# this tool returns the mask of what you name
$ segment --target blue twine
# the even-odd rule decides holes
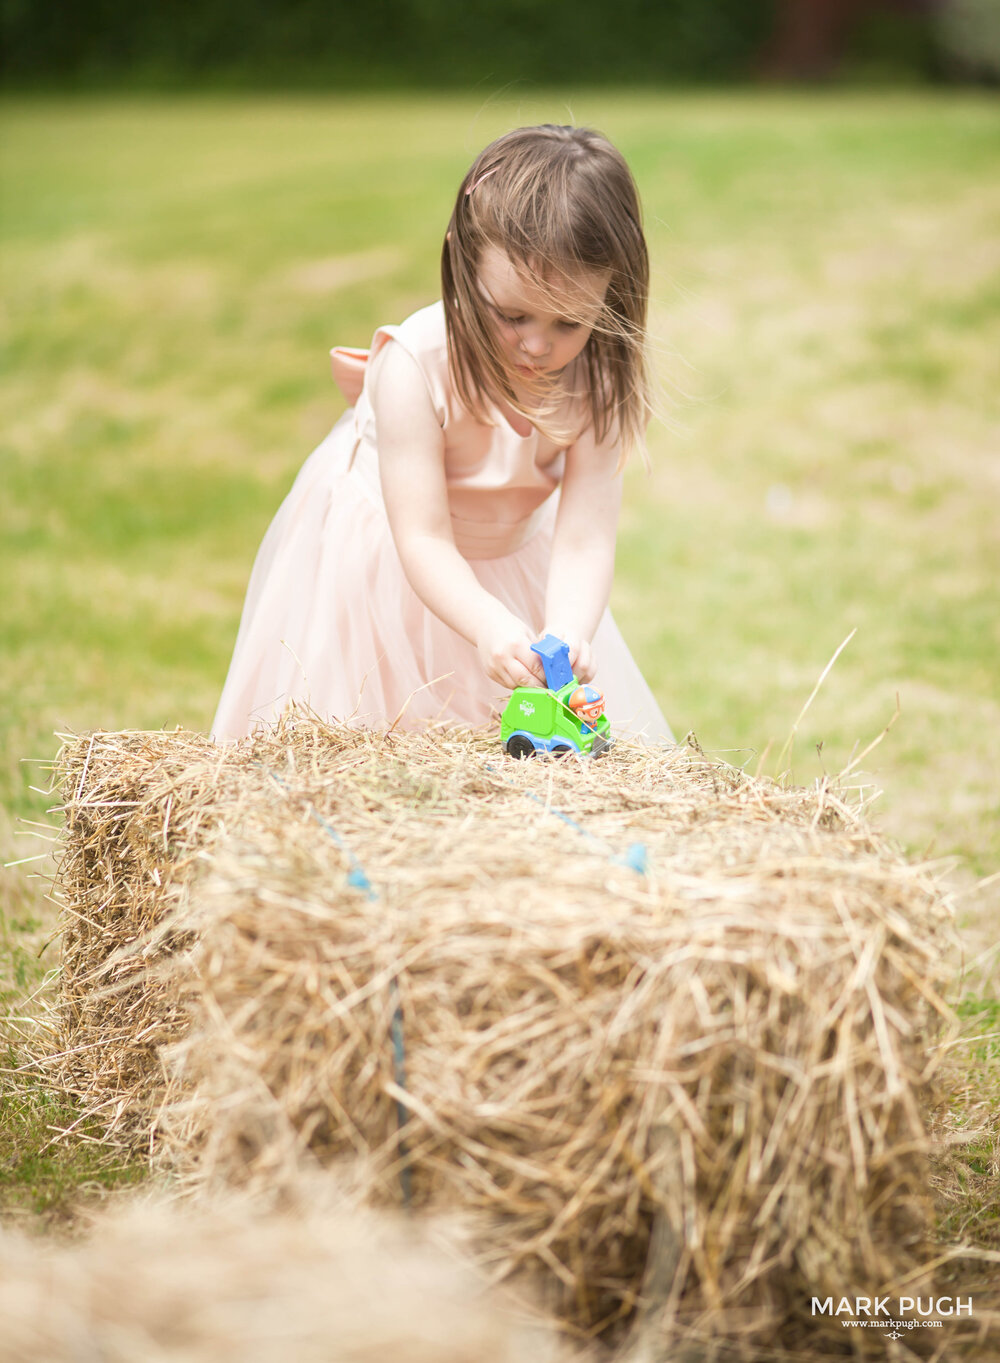
[[[532,791],[523,790],[519,792],[543,807],[549,813],[563,822],[584,837],[595,842],[599,841],[587,830],[565,813],[548,804]],[[503,780],[502,774],[498,773]],[[492,771],[492,767],[487,768]]]
[[[397,977],[393,976],[390,982],[390,997],[394,1006],[391,1017],[390,1032],[393,1047],[394,1075],[397,1086],[400,1090],[406,1091],[406,1073],[402,1010]],[[401,1099],[396,1099],[397,1126],[399,1134],[398,1146],[400,1158],[400,1182],[405,1204],[410,1205],[412,1188],[408,1146],[402,1134],[409,1115],[406,1107]]]
[[[358,858],[337,831],[310,803],[309,812],[348,860],[350,868],[347,877],[347,884],[363,892],[369,902],[377,901],[378,895]],[[393,977],[388,985],[393,1006],[390,1023],[395,1083],[400,1090],[406,1090],[406,1064],[402,1009],[397,978]],[[408,1145],[401,1134],[410,1116],[404,1101],[398,1098],[395,1102],[400,1162],[400,1182],[405,1205],[411,1205],[412,1184]],[[536,803],[587,840],[601,846],[601,840],[564,812],[547,803],[533,792],[517,788],[488,762],[485,769]],[[610,855],[608,860],[643,876],[649,873],[648,847],[642,842],[635,842],[621,855]],[[287,790],[287,784],[273,772],[267,771],[277,784]]]
[[[539,804],[550,814],[559,819],[589,841],[601,846],[601,840],[565,813],[549,804],[533,792],[517,787],[488,762],[485,769],[494,774],[521,794]],[[612,863],[624,866],[636,873],[644,876],[648,874],[649,868],[648,848],[644,842],[631,843],[623,855],[609,855],[609,859]]]
[[[347,857],[350,868],[347,877],[347,884],[362,891],[369,902],[377,901],[379,896],[357,856],[333,826],[309,803],[309,812],[334,843]],[[397,978],[393,976],[389,984],[390,1000],[393,1006],[390,1023],[390,1036],[392,1041],[394,1078],[398,1089],[406,1090],[406,1064],[402,1009]],[[409,1118],[408,1110],[402,1099],[395,1099],[400,1162],[400,1182],[405,1205],[411,1204],[412,1184],[408,1145],[401,1134]],[[268,771],[268,775],[287,791],[288,785],[273,772]]]
[[[627,867],[640,875],[647,875],[649,870],[648,848],[644,842],[636,842],[631,844],[623,856],[611,858],[617,863]]]

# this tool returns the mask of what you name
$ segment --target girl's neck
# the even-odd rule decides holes
[[[513,408],[505,399],[498,404],[498,409],[506,422],[520,438],[529,438],[536,430],[529,419]]]
[[[567,416],[569,405],[581,396],[576,389],[577,365],[575,361],[560,374],[554,376],[546,386],[545,392],[541,393],[535,388],[529,389],[515,380],[512,384],[513,391],[519,405],[529,412],[538,405],[540,398],[547,399],[547,416],[556,418],[556,422]],[[507,400],[500,400],[496,405],[507,422],[520,437],[527,438],[536,432],[537,428],[530,418],[521,414]]]
[[[526,385],[515,376],[511,385],[518,402],[529,409],[538,405],[540,400],[557,408],[579,397],[578,386],[578,363],[575,359],[563,370],[557,374],[543,378],[541,384]]]

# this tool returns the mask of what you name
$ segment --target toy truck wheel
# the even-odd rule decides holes
[[[553,755],[557,757],[566,757],[575,752],[576,750],[571,744],[565,743],[554,743],[550,750]]]
[[[506,752],[513,757],[522,759],[535,756],[536,750],[530,739],[521,734],[515,734],[507,741]]]

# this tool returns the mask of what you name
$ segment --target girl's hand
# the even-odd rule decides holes
[[[546,632],[551,633],[568,644],[570,664],[574,674],[581,683],[586,683],[592,680],[596,670],[596,663],[590,641],[579,634],[569,631],[564,633],[557,627],[547,627]]]
[[[485,671],[490,679],[511,690],[519,686],[544,686],[544,672],[540,658],[530,650],[535,638],[534,634],[515,616],[497,603],[497,610],[489,612],[482,622],[475,641]]]

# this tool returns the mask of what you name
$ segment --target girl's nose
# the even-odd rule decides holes
[[[529,355],[539,359],[549,351],[549,343],[547,339],[540,331],[524,333],[521,338],[521,348]]]

